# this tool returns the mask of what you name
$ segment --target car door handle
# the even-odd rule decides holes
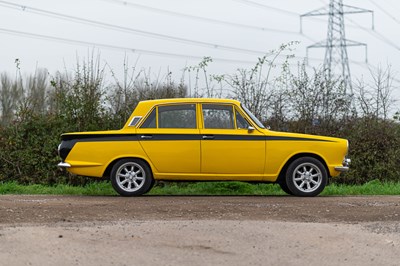
[[[214,135],[204,135],[203,134],[202,139],[214,139],[215,138]]]
[[[140,138],[143,139],[151,139],[154,137],[151,135],[141,135]]]

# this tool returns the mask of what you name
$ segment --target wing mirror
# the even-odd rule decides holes
[[[248,128],[248,132],[252,132],[256,129],[254,127],[250,126]]]

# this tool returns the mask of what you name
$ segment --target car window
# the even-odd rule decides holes
[[[238,111],[234,112],[236,113],[236,124],[238,129],[247,129],[249,128],[249,124],[245,118],[243,118],[243,117]]]
[[[183,105],[162,106],[158,107],[158,128],[196,128],[196,104],[185,104]]]
[[[151,113],[144,122],[142,126],[140,127],[143,128],[156,128],[156,109],[153,109],[153,111]]]
[[[202,107],[203,114],[204,128],[213,129],[234,129],[234,122],[233,107],[228,105],[205,104],[203,104]]]
[[[264,125],[252,114],[250,110],[249,110],[243,105],[241,105],[242,108],[251,119],[256,123],[258,127],[265,129]]]
[[[133,117],[129,125],[131,127],[135,126],[140,120],[142,117],[143,116],[137,116]]]

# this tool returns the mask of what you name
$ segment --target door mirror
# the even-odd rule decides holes
[[[250,126],[248,128],[248,132],[252,132],[256,129],[254,127]]]

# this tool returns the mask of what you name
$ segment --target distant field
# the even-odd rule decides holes
[[[243,182],[209,182],[187,183],[174,183],[162,182],[150,191],[149,195],[258,195],[262,196],[273,195],[286,195],[277,184],[251,184]],[[94,182],[84,186],[73,186],[60,184],[52,186],[36,185],[21,185],[14,182],[7,182],[5,183],[0,183],[0,194],[43,194],[66,195],[91,195],[96,196],[117,195],[109,182]],[[376,180],[374,180],[362,185],[343,185],[331,184],[327,186],[321,195],[323,196],[340,195],[400,195],[400,183],[382,183]]]

